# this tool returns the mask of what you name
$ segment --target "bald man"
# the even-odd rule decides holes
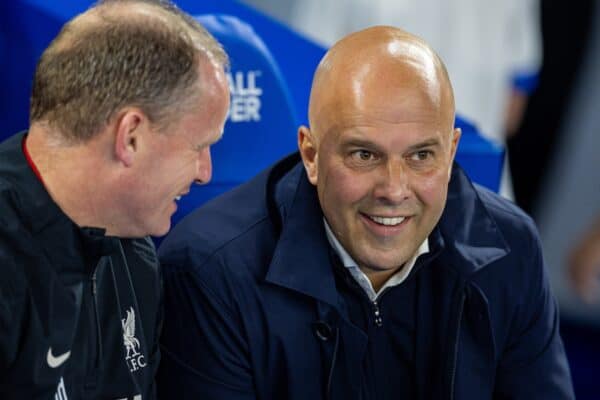
[[[229,92],[224,68],[228,60],[220,45],[199,24],[165,1],[105,1],[67,23],[42,55],[35,73],[28,131],[13,136],[0,145],[0,399],[155,399],[154,379],[160,357],[158,342],[162,320],[161,279],[156,253],[148,235],[165,235],[178,198],[189,191],[190,184],[207,182],[212,174],[209,146],[221,136],[229,102]]]
[[[346,36],[331,48],[316,69],[310,100],[310,126],[298,129],[299,154],[290,156],[247,183],[193,213],[176,227],[158,252],[164,265],[166,318],[162,339],[164,356],[158,380],[160,393],[166,398],[239,399],[528,399],[573,399],[568,366],[559,334],[557,309],[546,278],[536,230],[531,219],[513,205],[473,183],[453,161],[461,133],[454,126],[454,101],[452,88],[443,63],[427,44],[410,34],[391,27],[375,27]]]

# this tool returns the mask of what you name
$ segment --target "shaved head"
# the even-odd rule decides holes
[[[379,99],[394,95],[403,90],[409,91],[413,90],[429,103],[434,111],[451,126],[454,119],[454,101],[453,92],[445,66],[439,57],[428,44],[416,36],[397,28],[386,26],[377,26],[348,35],[336,43],[327,53],[321,61],[315,73],[311,93],[309,107],[309,123],[314,134],[320,134],[332,127],[322,126],[322,117],[333,112],[339,112],[350,107],[355,111],[366,110],[374,106]],[[397,112],[401,112],[400,103]],[[371,108],[369,112],[378,112]]]
[[[309,127],[299,127],[298,144],[308,179],[316,188],[323,214],[334,235],[368,277],[376,290],[411,258],[424,243],[437,223],[444,209],[454,156],[461,132],[454,129],[454,98],[447,72],[442,62],[430,46],[414,35],[393,27],[379,26],[357,32],[343,38],[330,49],[320,63],[314,77],[309,106]]]

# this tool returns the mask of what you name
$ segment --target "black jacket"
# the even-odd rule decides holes
[[[0,145],[0,399],[119,399],[123,398],[150,399],[155,398],[154,377],[160,356],[157,341],[162,319],[161,281],[154,247],[149,239],[122,239],[105,236],[103,230],[92,228],[80,228],[67,217],[52,200],[29,166],[22,150],[23,134],[17,134]]]

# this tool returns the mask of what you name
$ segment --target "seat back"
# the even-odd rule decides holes
[[[231,93],[231,103],[223,138],[211,148],[213,164],[213,176],[211,182],[203,186],[194,185],[189,194],[180,200],[177,211],[173,218],[173,225],[185,215],[208,200],[244,182],[274,162],[296,149],[296,132],[298,123],[286,83],[276,62],[265,44],[250,25],[233,16],[227,15],[203,15],[196,17],[201,24],[222,43],[230,58],[230,68],[228,76]]]

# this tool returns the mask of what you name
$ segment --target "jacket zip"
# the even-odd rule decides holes
[[[361,292],[363,296],[364,294],[365,296],[370,302],[372,306],[372,309],[374,317],[374,322],[375,326],[380,327],[384,326],[383,325],[383,320],[380,309],[379,304],[384,295],[392,288],[388,287],[383,290],[375,299],[371,301],[361,288]]]
[[[96,350],[95,361],[94,363],[96,368],[99,368],[102,351],[101,334],[99,319],[98,307],[97,298],[97,276],[96,278],[97,270],[97,266],[92,275],[91,280],[92,296],[94,312],[95,323],[96,333]]]
[[[460,336],[461,325],[464,307],[465,299],[466,298],[465,289],[462,289],[460,295],[458,306],[458,314],[456,324],[456,329],[454,333],[454,346],[452,350],[452,358],[450,363],[450,369],[449,374],[450,378],[449,387],[449,399],[453,400],[454,398],[456,371],[456,367],[459,348]]]
[[[382,318],[377,300],[373,300],[372,302],[374,317],[374,322],[377,327],[381,327],[383,324]]]

